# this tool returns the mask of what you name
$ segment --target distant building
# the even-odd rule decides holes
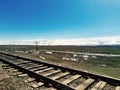
[[[79,60],[75,58],[71,58],[72,61],[77,61]]]
[[[90,59],[89,58],[89,56],[87,55],[83,55],[83,59],[86,60]]]
[[[15,51],[13,52],[20,53],[24,53],[26,51]]]
[[[53,52],[47,51],[44,53],[49,54],[53,54]]]
[[[70,60],[70,58],[63,57],[62,59],[65,60]]]
[[[39,58],[44,60],[45,58],[46,57],[40,56],[39,57]]]
[[[98,57],[96,56],[92,56],[90,57],[96,59]]]
[[[61,59],[66,60],[77,61],[79,60],[75,58],[68,58],[64,57]]]
[[[76,57],[77,55],[78,54],[74,54],[73,57]]]

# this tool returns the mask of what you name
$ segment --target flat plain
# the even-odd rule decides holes
[[[78,59],[78,61],[70,60],[63,60],[63,58],[69,58],[69,59],[73,58],[74,54],[65,53],[55,52],[51,54],[49,53],[51,50],[58,51],[68,51],[75,52],[94,53],[111,54],[115,54],[119,55],[120,53],[120,46],[36,46],[38,47],[34,46],[18,45],[19,46],[15,45],[10,46],[4,45],[6,46],[2,45],[4,46],[0,46],[0,50],[3,51],[5,51],[12,54],[16,54],[22,56],[24,56],[30,58],[35,59],[46,62],[54,64],[61,65],[67,67],[73,68],[79,70],[81,70],[98,74],[103,75],[112,76],[110,77],[119,78],[120,80],[120,57],[106,57],[96,56],[98,57],[92,56],[96,58],[91,58],[91,56],[90,57],[88,60],[84,60],[84,58],[82,57],[78,57],[74,59]],[[43,57],[46,59],[41,59],[41,57]],[[36,51],[37,49],[37,53]]]

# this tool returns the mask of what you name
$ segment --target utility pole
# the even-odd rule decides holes
[[[38,47],[38,43],[39,42],[35,41],[35,51],[37,55]]]

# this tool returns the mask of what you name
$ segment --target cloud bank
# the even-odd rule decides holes
[[[29,40],[19,40],[11,41],[13,40],[5,41],[0,41],[0,45],[35,45],[36,40],[37,42],[37,44],[40,45],[120,45],[120,36],[116,37],[106,37],[92,38],[87,38],[73,39],[55,39],[51,40],[43,39]]]

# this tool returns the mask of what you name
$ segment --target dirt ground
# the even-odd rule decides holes
[[[26,84],[25,84],[21,78],[16,78],[18,77],[13,76],[2,68],[2,64],[0,61],[0,90],[34,90]]]

